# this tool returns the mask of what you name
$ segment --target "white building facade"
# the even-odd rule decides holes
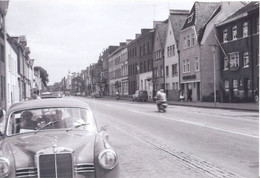
[[[19,85],[18,80],[19,75],[18,72],[17,68],[18,64],[17,65],[18,61],[17,62],[18,57],[15,51],[12,47],[9,41],[7,41],[6,44],[6,84],[7,88],[6,93],[7,105],[7,109],[13,104],[20,101],[19,93],[20,93]]]

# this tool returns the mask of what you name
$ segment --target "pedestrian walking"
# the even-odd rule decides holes
[[[180,90],[180,101],[183,102],[184,100],[184,94],[183,90]]]

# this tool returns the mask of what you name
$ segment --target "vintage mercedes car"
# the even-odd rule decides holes
[[[83,101],[68,99],[50,99],[40,100],[31,100],[15,104],[10,108],[7,114],[2,110],[0,110],[1,123],[0,144],[0,177],[8,177],[12,178],[17,177],[60,178],[99,178],[103,177],[110,178],[115,178],[119,176],[118,156],[114,150],[108,142],[107,133],[102,129],[98,130],[97,125],[92,112],[88,105]]]

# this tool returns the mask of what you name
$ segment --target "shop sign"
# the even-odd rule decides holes
[[[183,80],[187,80],[196,79],[196,75],[186,75],[188,76],[183,76]]]

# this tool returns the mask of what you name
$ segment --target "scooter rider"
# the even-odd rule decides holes
[[[156,97],[157,107],[158,105],[158,110],[160,110],[161,105],[165,103],[167,103],[166,94],[165,94],[163,89],[160,89],[157,93]]]

